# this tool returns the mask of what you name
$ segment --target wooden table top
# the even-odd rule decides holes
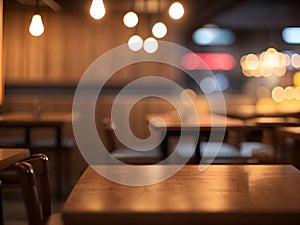
[[[11,125],[21,126],[22,125],[60,125],[72,121],[72,114],[70,113],[58,112],[44,112],[39,116],[34,116],[32,112],[8,112],[10,113],[5,113],[0,115],[0,126]]]
[[[119,225],[125,224],[140,225],[170,225],[194,224],[221,225],[257,225],[262,224],[266,225],[299,224],[300,220],[300,172],[291,165],[210,165],[207,170],[200,172],[197,165],[186,165],[175,176],[161,183],[153,185],[140,187],[131,187],[122,185],[109,181],[98,174],[89,166],[75,186],[63,207],[62,214],[65,225],[87,224],[92,225],[100,224]],[[154,174],[145,174],[145,179],[151,179]],[[162,166],[157,165],[157,175],[161,172]],[[123,171],[121,176],[132,176]]]
[[[147,122],[150,122],[151,126],[152,126],[158,129],[167,128],[168,130],[193,129],[211,129],[212,127],[217,128],[222,128],[226,127],[235,128],[240,128],[244,126],[244,122],[242,120],[225,117],[220,115],[204,114],[199,115],[199,123],[192,121],[189,120],[181,122],[178,116],[174,115],[166,114],[151,114],[146,117]],[[163,119],[164,123],[163,121],[159,119],[154,119],[157,117]]]
[[[0,170],[6,169],[7,168],[11,166],[15,163],[24,159],[28,158],[30,155],[30,151],[27,149],[18,149],[10,148],[8,149],[0,149]]]

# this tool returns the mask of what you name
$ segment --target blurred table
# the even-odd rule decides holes
[[[287,154],[291,153],[290,157],[289,162],[293,163],[299,170],[300,166],[300,126],[296,126],[298,127],[281,127],[277,129],[276,128],[276,133],[277,147],[278,145],[280,155],[282,156],[285,154],[289,155]],[[285,144],[287,138],[295,140],[292,146],[289,144],[290,145]]]
[[[292,126],[290,127],[296,126],[300,126],[300,119],[292,117],[260,117],[258,118],[247,120],[244,125],[250,129],[257,130],[261,130],[263,133],[263,138],[262,142],[273,145],[273,146],[276,144],[275,141],[276,140],[275,133],[276,128],[287,126]]]
[[[169,136],[191,135],[192,136],[199,131],[199,137],[194,138],[198,139],[196,149],[196,158],[200,159],[200,143],[204,138],[207,142],[212,131],[213,131],[217,139],[222,139],[223,140],[213,140],[216,141],[223,141],[224,134],[230,130],[233,131],[237,131],[245,126],[242,120],[225,117],[220,115],[212,114],[199,114],[199,122],[193,121],[187,121],[183,122],[177,117],[175,117],[169,114],[153,114],[147,115],[146,119],[149,124],[157,130],[162,132],[166,129],[166,134],[162,142],[162,149],[165,153],[166,158],[169,154]],[[156,117],[161,119],[155,119]],[[220,135],[216,134],[219,133]]]
[[[43,112],[38,115],[35,115],[31,112],[12,112],[8,113],[0,114],[0,127],[11,128],[20,128],[24,130],[24,145],[32,150],[37,148],[39,152],[49,148],[54,151],[56,159],[55,160],[56,164],[55,167],[56,175],[55,173],[57,183],[56,184],[56,188],[59,196],[62,195],[62,180],[61,176],[62,156],[62,149],[65,149],[63,144],[62,137],[63,130],[65,125],[72,122],[72,114],[63,112]],[[50,142],[47,146],[47,143],[42,145],[42,147],[33,143],[31,139],[31,133],[34,128],[38,128],[53,129],[55,142],[54,147]]]
[[[30,153],[28,149],[16,149],[12,148],[10,149],[0,149],[0,171],[5,169],[13,165],[17,162],[27,158],[30,156]]]
[[[31,132],[32,128],[50,128],[55,130],[55,137],[56,143],[54,144],[58,147],[62,147],[62,130],[65,124],[72,121],[72,113],[62,113],[58,112],[52,113],[48,112],[42,113],[38,116],[34,116],[33,112],[12,112],[10,113],[5,113],[0,115],[0,127],[13,128],[20,128],[24,129],[24,143],[28,146],[32,146],[31,136]]]
[[[75,186],[65,203],[62,210],[62,214],[65,225],[78,225],[85,224],[94,225],[99,224],[122,225],[154,225],[183,225],[187,224],[194,225],[204,224],[209,225],[283,225],[298,225],[300,220],[300,171],[290,165],[211,165],[204,171],[200,172],[198,165],[187,165],[172,177],[160,183],[148,186],[134,187],[126,186],[115,183],[104,178],[97,173],[89,166]],[[145,174],[143,179],[150,180],[162,173],[165,166],[154,165],[156,173],[152,170]],[[126,170],[122,170],[121,175],[130,179],[136,179]],[[115,166],[109,166],[112,172]]]

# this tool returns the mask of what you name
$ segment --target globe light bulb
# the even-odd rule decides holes
[[[157,38],[163,38],[167,33],[167,28],[165,24],[161,22],[159,22],[155,24],[152,29],[152,34]]]
[[[97,20],[103,18],[106,12],[105,7],[103,1],[104,0],[93,0],[90,8],[90,14],[93,18]]]
[[[128,12],[124,15],[123,20],[124,25],[130,28],[134,27],[136,26],[138,22],[138,18],[137,14],[131,11],[132,12]]]
[[[130,50],[135,51],[139,51],[143,46],[143,42],[142,38],[138,35],[133,35],[133,36],[129,38],[128,42],[128,46]]]
[[[156,39],[152,37],[147,38],[144,42],[144,46],[143,47],[146,52],[151,54],[152,53],[156,52],[158,49],[158,43]]]
[[[171,18],[176,19],[176,20],[181,18],[184,14],[184,8],[181,3],[177,2],[175,2],[170,6],[169,10],[169,14]]]
[[[29,31],[31,35],[35,36],[39,36],[43,34],[44,30],[44,28],[41,16],[38,14],[34,14],[36,15],[33,15],[30,26],[29,27]]]

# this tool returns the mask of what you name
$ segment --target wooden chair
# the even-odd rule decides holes
[[[132,164],[153,164],[159,162],[163,159],[163,155],[161,149],[157,148],[147,151],[138,151],[124,147],[118,148],[115,134],[114,129],[112,125],[112,123],[110,119],[106,117],[102,119],[102,125],[104,128],[104,132],[107,144],[108,150],[115,158],[125,163]]]
[[[2,182],[0,179],[0,225],[1,225],[5,224],[3,222],[3,213],[2,198]]]
[[[51,213],[51,198],[50,194],[49,173],[49,162],[47,156],[43,154],[36,154],[29,159],[15,164],[15,169],[17,173],[17,177],[22,189],[25,206],[29,225],[44,225],[48,219]]]
[[[21,187],[22,189],[25,207],[29,225],[44,225],[46,221],[50,215],[51,211],[51,198],[50,194],[49,173],[49,162],[47,156],[43,154],[36,154],[27,159],[17,163],[13,166],[5,170],[0,172],[0,179],[5,187]],[[0,224],[3,224],[3,214],[1,217]],[[2,214],[2,208],[0,213]]]

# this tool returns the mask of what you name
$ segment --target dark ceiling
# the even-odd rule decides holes
[[[185,19],[185,26],[187,30],[192,30],[207,23],[215,23],[222,27],[227,27],[239,30],[248,30],[277,28],[281,28],[285,26],[300,26],[300,15],[299,11],[300,5],[300,0],[218,0],[214,1],[210,0],[181,0],[186,10]],[[54,1],[60,5],[63,11],[84,12],[84,14],[93,0],[40,0],[40,2],[49,2]],[[123,11],[130,8],[132,6],[133,0],[104,0],[104,2],[108,11]],[[136,4],[157,2],[160,0],[135,0]],[[35,0],[15,0],[21,2],[25,5],[34,5]],[[166,6],[171,4],[174,0],[161,0],[162,4]],[[14,1],[11,0],[4,0],[6,4]]]

